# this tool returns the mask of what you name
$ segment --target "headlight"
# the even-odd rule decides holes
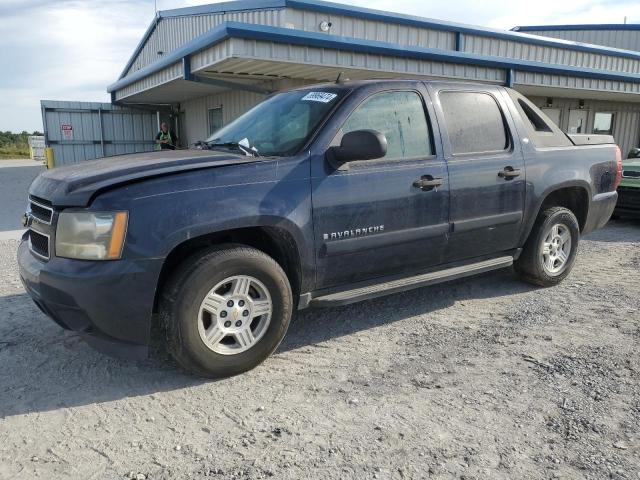
[[[58,218],[55,245],[55,255],[60,257],[89,260],[115,260],[121,257],[128,221],[128,212],[95,212],[63,211]]]

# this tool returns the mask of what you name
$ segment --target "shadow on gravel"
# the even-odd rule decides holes
[[[41,412],[181,389],[211,382],[188,375],[176,366],[164,350],[156,345],[152,350],[151,359],[140,362],[130,362],[110,358],[93,350],[76,335],[61,329],[39,311],[26,294],[0,297],[2,320],[0,327],[0,418],[34,412]],[[469,299],[498,297],[530,291],[534,288],[517,280],[510,269],[465,280],[415,290],[339,308],[302,311],[293,321],[286,337],[278,352],[290,351],[419,315],[423,315]],[[234,381],[243,381],[238,376]]]
[[[426,314],[452,306],[456,302],[474,299],[501,297],[536,290],[534,286],[519,281],[511,269],[505,269],[467,279],[455,281],[395,294],[343,307],[311,310],[300,312],[292,323],[284,340],[278,351],[283,352],[323,342],[412,317]]]
[[[608,222],[605,228],[600,229],[593,232],[583,238],[587,240],[603,242],[626,243],[637,243],[640,236],[640,219],[628,218],[620,218],[616,219],[613,219]]]

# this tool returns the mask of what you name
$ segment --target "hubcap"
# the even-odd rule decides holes
[[[262,282],[251,276],[233,276],[226,279],[216,285],[205,297],[200,307],[198,319],[198,328],[201,339],[208,348],[219,354],[230,355],[241,353],[249,349],[263,337],[269,325],[272,315],[272,302],[269,292]]]
[[[543,239],[541,258],[543,267],[548,274],[556,275],[563,271],[566,266],[571,250],[571,234],[567,226],[560,224],[554,224]]]

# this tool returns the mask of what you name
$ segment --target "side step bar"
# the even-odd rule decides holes
[[[341,292],[326,295],[311,299],[309,306],[322,307],[345,305],[373,298],[457,279],[511,266],[514,260],[513,256],[504,256],[475,263],[423,274]]]

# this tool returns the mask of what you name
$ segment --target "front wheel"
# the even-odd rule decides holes
[[[534,284],[546,287],[556,285],[566,278],[570,272],[575,261],[580,234],[579,225],[575,215],[569,210],[563,207],[552,207],[540,213],[520,257],[514,264],[515,269],[524,280]]]
[[[277,262],[262,252],[252,248],[235,246],[213,248],[187,260],[172,277],[164,291],[160,312],[166,327],[169,350],[180,365],[198,375],[213,378],[227,377],[238,374],[253,368],[266,359],[277,347],[285,335],[292,313],[292,295],[287,276]]]

